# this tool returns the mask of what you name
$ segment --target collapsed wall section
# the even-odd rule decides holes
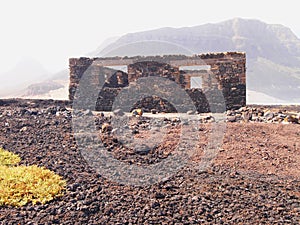
[[[183,88],[189,95],[196,107],[198,112],[210,112],[211,107],[208,100],[208,95],[213,98],[209,91],[213,89],[217,89],[222,91],[225,101],[226,109],[235,109],[246,105],[246,60],[245,53],[237,52],[228,52],[226,53],[215,53],[203,54],[192,56],[175,55],[140,57],[142,56],[132,57],[92,58],[72,58],[69,60],[70,72],[69,99],[72,101],[82,97],[75,94],[81,79],[84,74],[89,73],[89,80],[85,84],[87,92],[93,90],[98,89],[97,101],[92,103],[97,111],[111,111],[114,100],[121,90],[129,86],[142,77],[157,76],[165,78],[175,82]],[[131,108],[141,107],[148,111],[152,109],[162,112],[174,112],[174,107],[165,100],[158,97],[160,96],[148,96],[147,98],[141,99]],[[213,99],[214,104],[218,104],[218,99]],[[174,95],[175,93],[169,93]]]

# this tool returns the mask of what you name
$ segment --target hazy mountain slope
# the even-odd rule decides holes
[[[126,48],[132,51],[134,43],[139,42],[136,46],[142,46],[134,51],[137,54],[147,54],[153,45],[149,41],[161,41],[162,45],[167,42],[176,44],[183,47],[179,52],[186,54],[186,48],[192,53],[214,52],[235,51],[242,51],[246,52],[247,62],[247,88],[251,90],[264,93],[274,98],[278,98],[293,103],[300,103],[300,41],[294,33],[288,28],[282,25],[275,24],[267,24],[258,20],[249,20],[237,18],[214,24],[206,24],[194,27],[174,28],[165,28],[135,33],[126,34],[113,43],[108,46],[97,54],[101,56],[111,56],[126,53]],[[162,47],[157,50],[157,54],[168,52],[170,47]]]
[[[63,70],[53,75],[49,78],[36,83],[35,82],[32,84],[27,86],[27,87],[20,90],[16,91],[9,95],[6,95],[5,98],[17,98],[38,99],[54,99],[67,100],[68,98],[69,73],[69,71],[67,70]]]
[[[102,42],[100,46],[97,47],[97,49],[87,54],[87,55],[94,56],[105,48],[112,43],[113,43],[119,39],[121,37],[115,36],[117,37],[111,37],[106,39]]]
[[[15,92],[20,90],[33,83],[39,82],[46,79],[50,76],[47,70],[37,61],[33,59],[23,59],[22,61],[18,62],[15,66],[15,67],[8,71],[0,74],[0,96],[4,96]]]
[[[277,64],[269,60],[262,58],[258,58],[255,60],[250,60],[249,65],[250,65],[247,71],[247,81],[248,89],[258,91],[286,101],[296,102],[300,103],[300,68],[283,66],[284,65]]]
[[[177,28],[162,28],[160,29],[128,34],[124,35],[115,42],[109,45],[97,54],[99,55],[103,55],[116,48],[125,44],[149,40],[165,41],[181,45],[195,53],[207,52],[232,51],[238,50],[247,52],[247,57],[252,58],[261,57],[266,58],[276,63],[291,66],[300,66],[300,61],[296,58],[300,56],[300,40],[292,33],[290,29],[280,25],[275,25],[267,24],[257,20],[248,20],[238,18],[214,24],[207,24],[193,27]]]
[[[23,93],[19,95],[20,98],[39,99],[51,99],[64,100],[68,100],[68,89],[69,81],[67,80],[55,80],[53,81],[47,82],[43,82],[39,84],[34,84],[34,91],[28,91],[33,89],[27,88]]]

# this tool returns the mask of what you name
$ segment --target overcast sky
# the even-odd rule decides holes
[[[54,72],[67,67],[69,57],[81,56],[96,49],[104,40],[110,37],[122,35],[128,33],[164,27],[177,27],[192,26],[223,21],[236,17],[258,19],[268,23],[282,24],[289,27],[300,37],[300,19],[298,1],[292,0],[279,1],[257,0],[246,1],[236,0],[203,1],[199,0],[105,0],[88,0],[84,1],[68,0],[12,0],[0,2],[0,58],[1,62],[0,73],[9,70],[19,61],[26,58],[30,58],[40,61],[48,71]]]

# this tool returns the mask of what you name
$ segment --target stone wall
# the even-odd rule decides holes
[[[225,53],[213,53],[196,55],[191,57],[182,55],[155,56],[145,57],[127,57],[97,58],[73,58],[69,59],[70,73],[69,98],[71,101],[78,100],[85,101],[99,111],[111,111],[112,105],[116,97],[123,88],[135,83],[139,78],[155,76],[166,78],[177,83],[181,88],[185,90],[193,101],[196,107],[198,112],[208,112],[212,110],[214,104],[218,105],[220,100],[213,90],[218,90],[223,94],[225,102],[226,109],[235,109],[246,105],[246,62],[245,53],[235,52],[229,52]],[[131,108],[138,107],[143,107],[146,111],[154,108],[159,111],[174,112],[174,107],[164,99],[160,99],[159,96],[148,96],[148,97],[137,101]],[[191,89],[191,83],[194,76],[201,80],[201,87]],[[94,102],[89,103],[89,97],[91,92],[96,90],[96,97],[93,95]],[[79,85],[84,85],[84,91],[80,91],[80,95],[75,93]],[[177,94],[170,91],[171,95]],[[81,79],[85,73],[85,79]],[[120,65],[124,69],[119,69]]]

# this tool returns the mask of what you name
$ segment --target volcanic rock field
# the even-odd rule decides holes
[[[190,156],[188,163],[169,177],[148,185],[137,186],[119,183],[96,171],[83,156],[76,141],[72,127],[72,116],[77,115],[72,113],[72,107],[68,101],[34,100],[10,100],[0,100],[0,147],[18,154],[22,159],[21,164],[42,166],[53,171],[63,177],[68,182],[64,195],[43,205],[27,205],[22,207],[0,206],[0,224],[300,224],[300,141],[299,108],[265,108],[254,106],[226,113],[226,128],[222,144],[210,166],[204,170],[199,170],[197,165],[201,164],[204,150],[209,141],[208,136],[212,131],[213,118],[210,114],[202,117],[199,125],[195,130],[199,135],[196,152]],[[95,126],[106,149],[116,159],[123,163],[141,165],[148,165],[158,163],[176,153],[174,149],[178,143],[182,122],[177,118],[169,118],[167,114],[161,115],[154,119],[166,129],[165,137],[157,137],[162,144],[136,151],[128,147],[114,136],[118,131],[110,124],[113,116],[94,112]],[[133,137],[142,141],[151,131],[151,117],[143,116],[130,118],[129,128]],[[82,114],[92,114],[88,110]]]

